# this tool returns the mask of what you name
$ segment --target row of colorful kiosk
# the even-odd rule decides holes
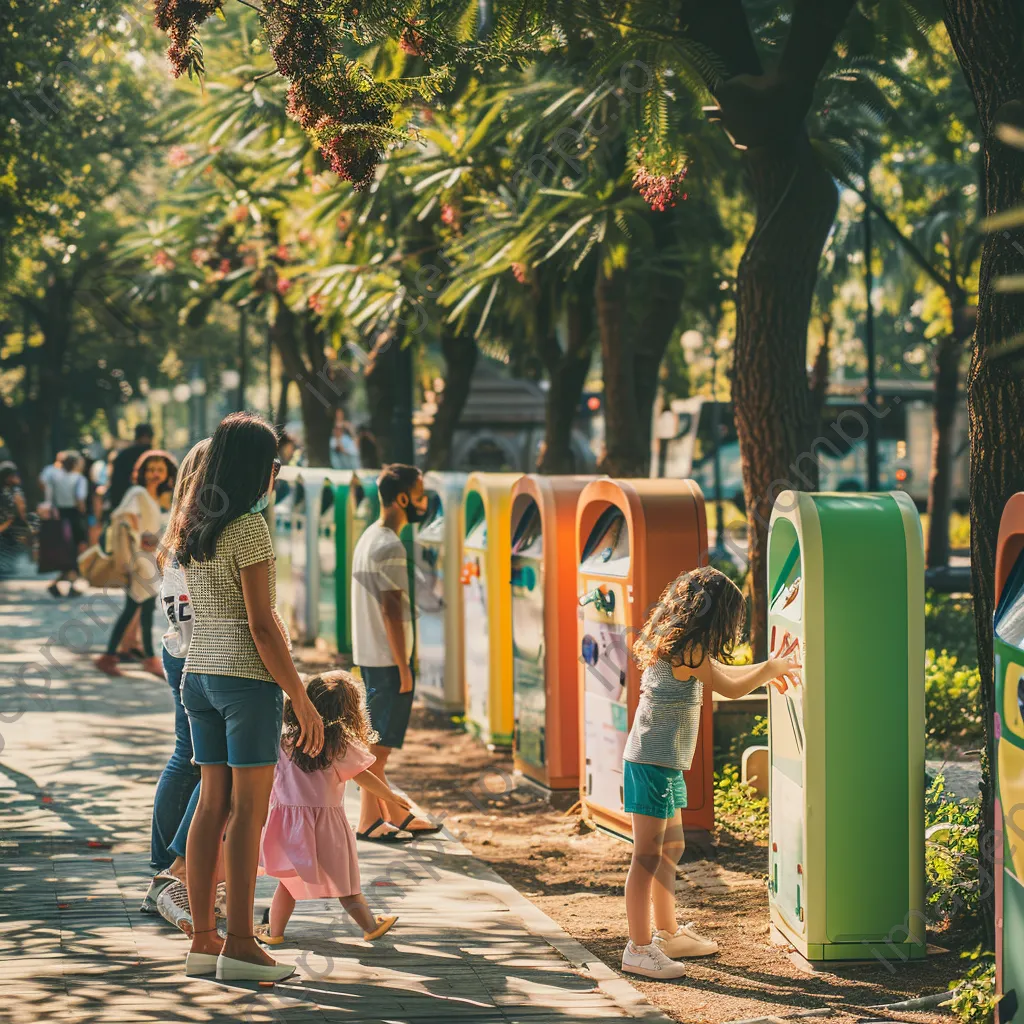
[[[512,747],[516,770],[541,788],[578,793],[589,816],[602,828],[628,838],[629,821],[623,810],[622,751],[640,690],[630,645],[665,586],[682,571],[705,563],[709,544],[703,495],[693,481],[428,473],[424,481],[431,501],[426,519],[405,534],[416,619],[417,690],[424,702],[464,718],[466,728],[492,747]],[[786,631],[802,640],[803,686],[769,696],[769,897],[774,936],[811,960],[922,958],[926,952],[924,901],[924,559],[919,514],[906,494],[814,494],[786,491],[775,502],[768,538],[769,629],[773,645]],[[278,563],[279,606],[295,635],[343,654],[351,653],[350,586],[352,551],[360,533],[380,513],[372,474],[286,467],[281,473],[285,492],[271,509]],[[1024,814],[1024,494],[1008,505],[999,546],[996,638],[998,777],[1006,855],[997,875],[999,977],[1006,992],[1024,982],[1024,830]],[[710,830],[713,825],[712,701],[709,693],[688,786],[687,829]]]

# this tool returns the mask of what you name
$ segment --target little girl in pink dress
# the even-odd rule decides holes
[[[310,757],[295,746],[300,726],[289,703],[284,710],[284,735],[262,839],[260,863],[265,874],[280,879],[269,912],[269,923],[256,930],[258,940],[271,946],[284,942],[284,929],[299,899],[336,898],[361,929],[367,942],[379,938],[398,920],[395,916],[375,918],[361,892],[355,837],[344,808],[345,783],[350,779],[376,796],[409,809],[409,802],[368,770],[375,760],[367,748],[377,738],[369,727],[363,688],[347,673],[339,670],[314,677],[306,685],[308,695],[324,721],[324,746],[317,757]]]

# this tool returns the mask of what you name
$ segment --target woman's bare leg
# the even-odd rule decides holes
[[[222,951],[224,956],[257,964],[274,964],[274,960],[260,948],[253,936],[253,900],[258,867],[260,837],[266,819],[274,775],[274,765],[232,769],[231,802],[224,842],[225,869],[227,894],[227,936]]]
[[[625,886],[625,894],[629,936],[634,945],[640,946],[650,944],[652,940],[651,915],[651,902],[653,885],[662,857],[662,846],[666,823],[663,819],[632,813],[633,843],[632,858]]]
[[[231,769],[224,765],[205,765],[201,767],[202,785],[196,811],[188,832],[186,855],[186,880],[194,931],[191,948],[192,952],[216,954],[220,952],[221,941],[216,931],[214,908],[217,867],[225,824],[229,816],[232,782]]]

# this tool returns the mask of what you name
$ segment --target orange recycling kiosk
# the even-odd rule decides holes
[[[521,477],[511,488],[511,564],[514,734],[513,747],[515,769],[534,782],[550,790],[576,790],[579,786],[579,759],[580,739],[578,653],[576,633],[576,509],[580,493],[593,478],[580,476],[545,476],[533,474]]]
[[[595,479],[580,494],[576,518],[579,668],[583,698],[580,796],[586,810],[599,827],[625,838],[631,838],[631,819],[624,811],[622,762],[627,736],[638,701],[641,674],[631,654],[632,645],[665,587],[682,572],[707,563],[708,540],[704,498],[698,485],[690,480],[654,479]],[[712,693],[706,688],[699,736],[691,768],[685,775],[688,803],[682,817],[685,830],[710,832],[714,822],[713,789]]]
[[[463,648],[466,703],[465,727],[490,747],[511,746],[513,721],[510,562],[511,530],[510,526],[511,488],[521,473],[471,473],[466,480],[460,517],[463,559],[461,578],[463,594]]]

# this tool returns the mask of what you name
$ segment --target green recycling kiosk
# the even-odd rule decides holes
[[[1017,1008],[1024,997],[1024,492],[1013,495],[1005,505],[1000,524],[996,555],[994,635],[995,708],[994,725],[997,788],[995,809],[996,843],[994,854],[996,882],[996,987],[1000,1000],[996,1018],[1000,1023],[1021,1018]]]
[[[467,474],[450,472],[428,472],[423,480],[430,503],[425,518],[415,529],[413,547],[414,583],[413,597],[416,610],[417,692],[427,705],[449,713],[462,713],[465,706],[462,655],[462,621],[460,508]]]
[[[631,839],[631,816],[624,811],[623,752],[639,698],[641,675],[630,649],[662,592],[679,574],[707,563],[708,543],[704,497],[693,480],[659,479],[604,479],[592,480],[580,493],[576,516],[578,677],[583,700],[580,798],[590,817],[604,830]],[[688,803],[682,814],[684,828],[702,839],[714,825],[712,695],[706,687],[696,748],[690,770],[685,773]]]
[[[461,525],[463,564],[460,578],[463,590],[464,674],[466,689],[466,728],[491,747],[508,747],[512,744],[513,721],[510,564],[511,557],[510,490],[521,473],[473,473],[468,476],[462,504]]]
[[[349,497],[353,476],[352,470],[320,470],[323,480],[319,509],[318,560],[318,601],[316,646],[332,653],[351,653],[346,649],[344,632],[346,627],[349,601],[348,592],[348,580],[345,574]]]
[[[917,510],[907,494],[816,494],[784,490],[775,501],[768,536],[768,621],[770,649],[777,655],[800,649],[803,657],[802,684],[781,693],[769,687],[769,905],[774,941],[790,943],[808,961],[924,958],[926,951],[924,904],[924,572],[922,533]]]
[[[575,530],[578,496],[592,478],[580,476],[547,476],[531,474],[521,477],[512,487],[511,529],[512,535],[511,561],[514,735],[513,749],[515,769],[534,783],[553,791],[579,789],[580,707],[578,670]]]

